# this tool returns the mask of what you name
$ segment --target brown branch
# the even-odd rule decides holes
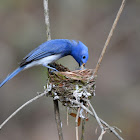
[[[59,139],[59,140],[63,140],[63,136],[62,127],[62,123],[60,119],[59,107],[58,102],[57,100],[54,100],[54,108],[55,118],[57,126],[58,133]]]
[[[68,112],[69,108],[67,106],[67,127],[69,124],[69,116]]]
[[[76,124],[76,140],[79,140],[78,131],[78,121],[80,110],[80,108],[78,108],[78,109],[75,122]]]
[[[50,26],[49,17],[49,11],[48,4],[48,0],[43,0],[44,8],[44,14],[45,18],[46,30],[47,40],[51,40]]]
[[[59,110],[58,100],[54,100],[53,104],[54,102],[54,108],[55,118],[57,126],[58,136],[59,136],[59,140],[63,140],[62,124],[61,122]],[[44,8],[44,13],[45,19],[46,29],[47,41],[50,40],[51,40],[50,26],[49,17],[49,11],[48,4],[48,0],[43,0]]]
[[[84,140],[84,136],[85,128],[85,119],[82,119],[82,127],[81,136],[81,140]]]
[[[121,14],[125,5],[126,0],[122,0],[122,3],[116,17],[113,24],[108,36],[103,48],[103,49],[100,56],[95,68],[93,75],[94,78],[97,74],[98,70],[100,66],[104,55],[106,51],[107,47],[108,46],[112,36],[117,24]]]

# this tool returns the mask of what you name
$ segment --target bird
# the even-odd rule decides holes
[[[53,39],[55,40],[50,40],[43,43],[33,50],[27,55],[25,56],[19,65],[19,67],[5,78],[0,84],[0,88],[1,87],[7,82],[15,76],[20,72],[24,70],[37,65],[41,65],[50,69],[54,71],[58,71],[53,67],[49,66],[52,62],[54,62],[59,59],[68,55],[70,55],[76,60],[79,65],[80,66],[84,66],[85,68],[85,65],[88,60],[89,55],[88,54],[88,47],[85,45],[80,41],[65,39]]]

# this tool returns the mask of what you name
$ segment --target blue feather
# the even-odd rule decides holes
[[[0,83],[0,87],[1,87],[7,82],[20,72],[24,69],[24,65],[23,67],[19,67],[9,75]]]
[[[54,39],[56,40],[52,40],[45,42],[38,47],[32,51],[26,56],[25,57],[22,61],[20,65],[21,66],[25,65],[33,61],[35,61],[43,58],[46,57],[57,54],[61,54],[62,56],[62,57],[70,54],[71,52],[72,46],[71,48],[72,41],[71,41],[67,39]]]

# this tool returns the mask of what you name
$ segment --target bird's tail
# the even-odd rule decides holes
[[[7,82],[20,72],[24,69],[24,65],[23,67],[19,67],[5,78],[0,84],[0,88],[1,87]]]

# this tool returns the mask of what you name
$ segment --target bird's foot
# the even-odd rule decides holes
[[[53,65],[49,66],[48,65],[44,65],[46,67],[49,68],[51,71],[48,72],[54,72],[57,71],[58,72],[58,70],[57,69],[53,67]],[[50,64],[49,64],[50,65]],[[52,66],[52,67],[51,66]]]

